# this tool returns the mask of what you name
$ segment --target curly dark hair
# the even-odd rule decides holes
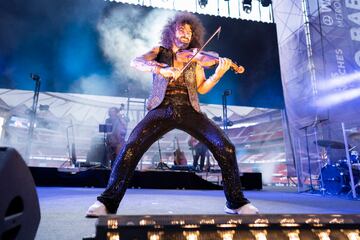
[[[161,45],[166,48],[171,48],[175,38],[176,27],[177,25],[188,24],[191,26],[192,32],[192,38],[188,48],[197,48],[201,47],[204,41],[205,29],[202,24],[199,18],[193,14],[189,13],[178,13],[171,19],[169,19],[168,23],[165,25],[161,34]]]

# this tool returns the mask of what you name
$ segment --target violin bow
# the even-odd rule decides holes
[[[185,69],[189,66],[192,60],[196,57],[198,53],[202,51],[213,38],[217,35],[218,35],[218,39],[219,38],[221,30],[221,26],[217,28],[217,29],[212,35],[199,49],[190,59],[186,64],[181,70],[179,76],[183,73]]]

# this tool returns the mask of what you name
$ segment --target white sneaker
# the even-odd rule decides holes
[[[89,218],[96,218],[103,215],[107,215],[108,213],[108,212],[104,204],[99,201],[97,201],[92,205],[90,206],[86,213],[86,217]]]
[[[231,214],[238,214],[242,215],[251,214],[259,214],[259,210],[254,206],[250,203],[249,203],[237,209],[232,209],[228,208],[225,204],[224,210],[226,213]]]

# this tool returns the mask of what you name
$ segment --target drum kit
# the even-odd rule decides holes
[[[341,159],[334,163],[327,161],[321,169],[321,173],[319,178],[321,185],[321,190],[328,194],[335,195],[346,194],[351,192],[351,173],[353,177],[354,188],[357,193],[360,194],[360,160],[359,153],[355,150],[356,146],[354,147],[348,146],[349,151],[350,163],[350,167],[346,157],[345,159]],[[318,146],[323,147],[328,150],[331,149],[345,150],[346,148],[344,143],[328,140],[319,140],[315,142]],[[360,132],[356,132],[349,134],[349,138],[353,140],[360,140]]]

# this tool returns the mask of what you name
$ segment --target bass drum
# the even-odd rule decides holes
[[[350,181],[351,183],[349,171],[347,167],[343,165],[337,165],[339,164],[335,165],[327,165],[325,166],[321,169],[322,183],[326,193],[334,195],[338,195],[342,193],[346,193],[351,190],[350,183]],[[359,171],[355,169],[353,169],[354,184],[356,185],[358,183],[359,177]],[[320,179],[321,181],[321,176]]]

